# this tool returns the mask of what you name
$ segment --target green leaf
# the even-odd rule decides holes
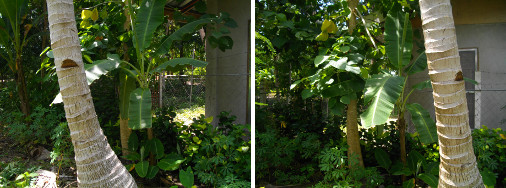
[[[120,77],[119,94],[119,102],[121,118],[125,120],[128,119],[128,112],[130,101],[130,95],[132,91],[136,89],[136,82],[135,78],[127,76],[127,74],[123,71],[121,71],[119,77]]]
[[[418,175],[418,178],[425,182],[427,184],[432,187],[438,187],[438,178],[431,174],[422,173]]]
[[[128,140],[128,149],[132,151],[137,151],[137,150],[139,146],[139,140],[135,132],[132,132]]]
[[[466,77],[462,78],[464,79],[464,81],[471,83],[475,85],[476,85],[480,84],[476,81],[472,79]]]
[[[404,70],[408,75],[410,75],[423,71],[427,68],[427,59],[425,51],[421,52],[423,53],[418,54],[420,55],[413,61],[413,63]]]
[[[406,106],[409,111],[410,112],[412,121],[415,126],[417,131],[419,134],[420,141],[424,144],[430,144],[438,141],[436,124],[434,121],[430,116],[429,112],[424,109],[420,104],[414,103],[412,104],[407,104]]]
[[[88,83],[88,85],[92,84],[95,80],[100,78],[101,76],[106,74],[110,71],[115,69],[119,67],[120,63],[120,58],[118,54],[107,54],[107,59],[103,60],[98,60],[96,61],[92,64],[86,64],[84,65],[87,79]]]
[[[135,165],[135,169],[137,173],[140,177],[146,177],[147,173],[148,173],[149,163],[148,161],[142,161],[140,162]]]
[[[135,27],[134,29],[136,46],[141,53],[145,48],[149,47],[153,37],[153,34],[158,26],[163,22],[164,13],[164,9],[166,0],[143,0],[141,4],[135,20]]]
[[[429,163],[424,163],[424,171],[425,173],[429,173],[433,175],[437,176],[439,172],[439,162],[427,162]]]
[[[403,79],[402,77],[395,76],[384,74],[377,74],[366,80],[366,84],[365,85],[366,89],[365,96],[365,103],[371,102],[369,106],[365,112],[360,115],[362,126],[368,128],[374,125],[385,124],[394,108],[395,103],[399,97],[402,89]]]
[[[389,170],[390,166],[392,163],[392,161],[390,159],[388,154],[383,150],[379,148],[376,148],[374,151],[374,155],[377,161],[380,166],[387,170]]]
[[[494,173],[487,169],[486,170],[482,170],[480,173],[482,177],[483,181],[484,184],[488,186],[495,186],[496,182],[496,178]]]
[[[423,163],[424,159],[424,158],[418,151],[414,150],[413,150],[408,154],[407,159],[407,166],[412,172],[416,172],[418,169],[418,163]]]
[[[157,163],[158,167],[161,169],[169,171],[177,170],[181,164],[186,160],[179,155],[174,153],[170,153],[172,154],[167,155],[167,157],[161,160]]]
[[[302,80],[299,80],[295,81],[295,82],[291,84],[290,89],[291,90],[297,86],[298,84],[302,82]]]
[[[401,11],[396,12],[389,12],[386,19],[385,26],[385,33],[384,33],[386,45],[385,46],[386,53],[388,57],[394,66],[399,69],[409,64],[411,57],[411,53],[413,45],[412,38],[412,30],[411,23],[409,20],[409,16],[405,16]]]
[[[10,29],[16,35],[21,35],[21,31],[19,29],[22,19],[28,6],[28,1],[26,0],[0,0],[0,13],[2,16],[2,18],[6,18],[10,24],[11,24]]]
[[[146,145],[150,148],[148,150],[156,155],[156,158],[159,159],[163,157],[164,153],[164,148],[162,143],[158,138],[154,138],[150,140],[148,140],[148,145]]]
[[[422,90],[428,88],[432,88],[431,82],[430,80],[427,80],[423,81],[414,85],[413,88],[413,89]]]
[[[173,67],[175,67],[179,65],[190,65],[196,67],[203,67],[207,66],[208,63],[206,62],[190,58],[174,58],[176,59],[172,59],[161,64],[156,68],[149,72],[152,74],[156,72],[160,72],[159,73],[165,70],[168,66]]]
[[[314,63],[317,68],[320,64],[321,64],[326,61],[330,58],[330,56],[320,55],[319,55],[314,59]]]
[[[321,93],[324,98],[328,98],[337,96],[341,96],[361,91],[363,89],[364,85],[363,81],[359,80],[349,80],[341,82],[334,84],[329,87],[323,89]]]
[[[151,106],[152,108],[151,93],[149,89],[138,88],[130,93],[130,99],[129,110],[128,115],[129,119],[128,124],[129,128],[135,130],[147,128],[151,128],[152,125]]]
[[[191,167],[188,167],[186,171],[182,169],[181,169],[179,173],[179,177],[181,182],[185,188],[189,188],[193,186],[194,184],[194,175],[192,170]]]
[[[168,52],[171,47],[173,42],[176,41],[181,40],[184,35],[192,33],[198,29],[200,29],[202,25],[208,24],[213,22],[214,18],[206,18],[198,20],[189,23],[185,25],[176,31],[168,37],[165,39],[163,41],[158,48],[156,48],[155,56],[159,56],[168,53]]]
[[[159,167],[157,166],[150,166],[148,167],[148,171],[146,177],[146,178],[151,179],[153,179],[155,177],[159,170]]]
[[[141,158],[140,154],[133,152],[127,155],[121,157],[123,158],[131,161],[136,161],[141,160]]]
[[[348,61],[348,57],[343,57],[336,61],[332,60],[330,60],[328,66],[331,66],[336,68],[342,70],[350,72],[357,74],[360,74],[360,68],[355,66],[351,66]]]
[[[403,181],[403,186],[401,187],[406,188],[413,188],[415,187],[414,180],[415,182],[414,178],[412,178],[408,180],[404,182]]]
[[[310,97],[314,94],[310,89],[306,89],[302,91],[301,96],[302,94],[302,99],[304,100]]]

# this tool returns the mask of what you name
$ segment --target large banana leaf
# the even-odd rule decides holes
[[[130,101],[128,113],[129,120],[128,124],[129,128],[136,130],[138,129],[151,128],[152,125],[151,106],[152,108],[151,93],[149,89],[138,88],[130,93]]]
[[[135,39],[138,50],[141,52],[150,45],[153,37],[153,34],[158,26],[163,22],[164,7],[167,0],[143,0],[140,6],[140,8],[135,21]]]
[[[136,90],[136,82],[134,78],[128,76],[124,73],[120,73],[120,84],[119,91],[120,101],[119,99],[120,105],[120,110],[121,118],[124,119],[128,119],[128,113],[130,98],[130,94],[135,88]]]
[[[427,60],[425,51],[423,51],[423,52],[419,54],[419,56],[415,59],[413,63],[405,69],[405,72],[409,75],[414,74],[418,72],[424,71],[427,67]]]
[[[93,64],[85,64],[84,66],[87,79],[88,85],[91,85],[94,81],[98,79],[103,75],[107,74],[108,72],[113,70],[119,67],[120,63],[120,60],[119,55],[115,54],[107,54],[107,58],[108,59],[95,61]],[[63,102],[62,99],[61,93],[58,93],[54,100],[52,101],[51,105]]]
[[[430,144],[435,142],[438,140],[436,128],[436,125],[434,121],[430,116],[428,112],[419,104],[415,103],[411,104],[407,104],[406,106],[409,111],[411,115],[411,118],[415,126],[417,131],[419,134],[420,141],[425,144]]]
[[[12,31],[16,33],[13,34],[20,35],[19,29],[19,25],[21,24],[21,20],[28,5],[28,1],[26,0],[0,0],[0,14],[2,14],[2,17],[7,19],[11,26]]]
[[[205,19],[200,19],[189,23],[185,25],[176,31],[165,39],[163,41],[158,48],[156,48],[155,56],[159,56],[168,53],[168,52],[171,47],[173,42],[175,41],[182,40],[182,37],[186,34],[192,33],[203,26],[205,24],[211,23],[214,19],[212,18],[203,18]]]
[[[174,58],[176,59],[172,59],[163,63],[156,68],[149,72],[152,74],[156,72],[161,72],[166,69],[167,69],[168,66],[173,67],[174,67],[178,65],[191,65],[195,67],[203,67],[207,66],[208,63],[206,62],[190,58]]]
[[[369,106],[365,112],[360,115],[361,119],[362,126],[368,128],[374,125],[385,124],[394,108],[394,104],[398,99],[402,90],[403,78],[398,76],[394,76],[385,74],[377,74],[366,80],[365,89],[366,87],[365,98],[365,102],[367,103],[371,102]]]
[[[386,43],[385,47],[386,53],[393,65],[399,69],[407,65],[410,61],[412,48],[413,44],[412,37],[412,29],[411,24],[409,20],[409,16],[406,16],[400,11],[396,12],[390,12],[387,16],[385,27],[385,32],[384,34]]]

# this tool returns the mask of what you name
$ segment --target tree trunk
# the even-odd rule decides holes
[[[18,95],[20,99],[21,105],[20,104],[22,113],[27,117],[30,116],[30,107],[27,90],[26,87],[26,83],[23,68],[23,66],[21,62],[21,54],[18,54],[16,58],[16,74],[17,74],[16,78],[16,82],[18,90]]]
[[[364,167],[363,159],[362,157],[359,139],[358,129],[357,114],[357,100],[351,100],[349,105],[348,103],[347,107],[348,105],[347,114],[347,129],[346,127],[347,133],[347,142],[349,147],[348,150],[348,158],[350,159],[349,166],[350,168],[355,167],[356,167],[357,162],[360,167]],[[355,163],[350,162],[355,160]],[[354,160],[351,159],[353,158]]]
[[[137,187],[135,181],[127,170],[121,163],[111,148],[100,127],[85,74],[80,45],[75,20],[74,8],[72,0],[47,0],[48,12],[48,16],[51,44],[54,56],[57,75],[67,120],[71,132],[70,133],[75,153],[75,157],[79,187]]]
[[[128,114],[128,112],[122,112],[123,108],[120,107],[120,138],[122,150],[122,155],[124,156],[129,154],[128,147],[128,140],[130,136],[132,131],[128,126],[128,115],[124,116],[123,114]],[[124,12],[126,19],[123,26],[126,31],[129,31],[130,29],[131,15],[130,15],[128,10],[128,6],[131,6],[131,0],[125,0],[125,8]],[[123,59],[128,62],[130,59],[128,53],[128,47],[126,43],[122,43],[124,53],[123,54]],[[119,89],[120,91],[118,92],[125,92],[122,87],[126,87],[124,85],[120,83]],[[120,102],[123,102],[121,97],[121,93],[120,96]]]
[[[477,167],[476,158],[474,154],[472,143],[464,81],[460,78],[456,76],[461,70],[460,60],[458,49],[454,24],[451,7],[450,0],[420,0],[420,7],[425,41],[425,45],[428,63],[429,75],[432,83],[434,103],[436,115],[436,122],[440,148],[439,187],[484,187],[481,176]]]
[[[349,147],[348,150],[348,157],[351,162],[351,157],[355,157],[358,163],[362,167],[364,167],[363,159],[360,146],[358,130],[357,113],[358,115],[357,108],[357,99],[351,100],[347,107],[347,115],[346,119],[347,129],[346,127],[347,133],[347,142]],[[356,19],[355,14],[353,14],[358,3],[358,0],[348,0],[348,4],[350,11],[351,16],[349,22],[349,27],[348,31],[351,35],[356,25]],[[349,162],[349,166],[350,168],[354,167],[356,163]]]
[[[397,126],[399,130],[400,148],[400,157],[404,167],[406,167],[407,163],[407,159],[406,158],[407,154],[406,149],[406,122],[404,118],[404,113],[400,112],[399,115],[397,122]],[[401,178],[402,182],[406,181],[406,176],[404,175],[403,174]]]

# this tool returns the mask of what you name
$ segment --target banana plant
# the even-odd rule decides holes
[[[413,36],[411,24],[409,20],[409,14],[400,12],[390,12],[387,16],[385,27],[385,51],[390,62],[389,66],[393,67],[395,74],[385,71],[382,73],[376,74],[367,79],[365,85],[365,103],[369,105],[365,112],[361,114],[361,123],[365,128],[386,123],[392,114],[397,114],[399,119],[403,121],[405,111],[408,110],[412,120],[420,137],[420,141],[425,144],[433,143],[437,141],[436,125],[434,121],[430,116],[427,110],[423,109],[420,104],[415,103],[411,104],[407,103],[409,97],[416,89],[420,90],[431,86],[425,81],[417,84],[406,93],[406,84],[409,76],[422,71],[426,69],[427,65],[425,52],[420,53],[416,58],[412,59],[411,56],[413,44]]]
[[[222,50],[230,49],[233,44],[231,37],[224,35],[231,32],[226,28],[238,27],[234,20],[230,18],[228,14],[222,12],[219,16],[209,15],[204,15],[200,19],[186,24],[176,31],[164,39],[159,43],[153,43],[154,33],[163,21],[164,15],[163,8],[166,2],[165,0],[143,0],[137,9],[130,5],[126,7],[132,17],[132,39],[137,61],[135,62],[122,61],[117,54],[108,54],[108,59],[95,61],[91,64],[86,66],[86,74],[90,84],[101,76],[115,69],[121,69],[120,78],[120,101],[121,115],[123,119],[128,119],[129,128],[136,130],[147,128],[151,128],[151,121],[152,117],[151,112],[151,93],[149,88],[150,82],[155,74],[178,66],[191,65],[195,67],[205,67],[207,62],[189,58],[174,58],[169,60],[165,57],[174,42],[183,40],[184,35],[193,33],[206,24],[215,25],[221,24],[225,26],[216,31],[209,37],[211,45],[218,47]],[[61,102],[57,96],[53,103]]]

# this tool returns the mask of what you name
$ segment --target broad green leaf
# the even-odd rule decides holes
[[[119,98],[121,119],[128,119],[128,112],[130,101],[130,93],[134,90],[136,89],[136,83],[135,78],[127,76],[123,71],[120,74],[120,79],[119,94],[120,100]]]
[[[346,96],[342,96],[340,99],[340,102],[344,104],[350,104],[351,96],[349,95],[344,95]]]
[[[313,96],[314,93],[309,89],[306,89],[302,91],[301,96],[302,94],[302,99],[304,100],[312,96]]]
[[[423,163],[424,159],[423,155],[421,155],[418,151],[414,150],[413,150],[408,154],[407,159],[407,166],[413,173],[417,171],[419,167],[418,164],[419,163]]]
[[[191,167],[188,167],[186,171],[182,169],[181,169],[179,173],[179,177],[181,182],[185,188],[189,188],[193,186],[194,184],[194,175],[192,170]]]
[[[135,130],[147,128],[151,128],[152,125],[151,106],[152,108],[151,93],[149,89],[138,88],[130,93],[130,97],[129,112],[128,116],[129,118],[128,125],[131,129]]]
[[[496,178],[494,173],[487,169],[488,170],[482,170],[480,173],[482,177],[483,181],[484,184],[488,186],[495,186],[496,182]]]
[[[376,148],[374,151],[374,155],[379,165],[388,171],[392,162],[390,159],[388,154],[383,150],[379,148]]]
[[[480,84],[476,81],[472,79],[466,77],[462,78],[464,79],[464,81],[471,83],[475,85],[476,85]]]
[[[314,59],[314,63],[316,67],[317,67],[324,62],[328,60],[330,56],[320,55],[319,55]]]
[[[344,111],[345,105],[343,103],[339,102],[338,101],[334,99],[335,102],[334,103],[331,107],[329,106],[330,113],[335,115],[342,116]],[[330,99],[329,102],[330,104]]]
[[[156,155],[156,158],[159,159],[163,157],[164,153],[164,148],[162,143],[159,139],[155,138],[148,140],[148,145],[146,145],[150,148],[148,150]]]
[[[157,164],[159,168],[164,170],[169,171],[177,170],[181,164],[186,160],[181,157],[181,156],[177,154],[171,153],[165,158],[161,160],[157,163]]]
[[[360,68],[355,66],[351,66],[350,62],[348,61],[348,57],[343,57],[336,61],[332,60],[330,60],[327,66],[331,66],[336,68],[342,70],[350,72],[357,74],[360,74]]]
[[[403,183],[402,187],[405,188],[413,188],[415,187],[414,178],[412,178],[404,182]]]
[[[10,24],[10,30],[16,35],[21,35],[20,27],[22,18],[23,17],[28,6],[28,1],[26,0],[0,0],[0,13],[2,16],[2,18],[6,18]]]
[[[423,173],[422,173],[418,175],[419,180],[420,179],[430,186],[436,188],[434,187],[438,187],[438,178],[431,174]]]
[[[432,88],[431,82],[430,80],[427,80],[423,81],[414,85],[413,88],[413,89],[422,90],[428,88]]]
[[[107,59],[103,60],[98,60],[96,61],[92,64],[86,64],[84,65],[87,79],[89,86],[94,81],[98,79],[103,75],[107,74],[110,71],[115,69],[119,67],[121,61],[119,55],[115,54],[107,54]]]
[[[302,80],[299,80],[295,81],[295,82],[291,84],[290,89],[291,90],[297,86],[298,84],[302,82]]]
[[[135,27],[134,29],[136,46],[141,53],[142,51],[150,45],[153,37],[153,34],[158,26],[163,22],[164,13],[164,9],[166,0],[143,0],[141,4],[135,20]]]
[[[9,33],[6,27],[6,25],[3,20],[4,19],[0,19],[0,44],[4,45],[9,44],[8,41],[10,40],[9,37]]]
[[[427,58],[424,50],[423,52],[419,54],[419,55],[413,62],[413,63],[404,70],[408,75],[410,75],[423,71],[427,68]]]
[[[132,132],[128,140],[128,149],[132,151],[137,151],[137,150],[139,146],[139,140],[135,132]]]
[[[410,113],[411,114],[411,118],[414,124],[419,135],[420,141],[425,144],[430,144],[438,141],[436,124],[434,121],[430,116],[429,112],[424,109],[421,105],[416,103],[411,103],[413,104],[407,104],[406,106]]]
[[[148,161],[142,161],[140,162],[135,165],[135,169],[137,173],[140,177],[146,177],[147,173],[148,173],[149,163]]]
[[[140,154],[136,153],[137,152],[133,152],[127,155],[121,157],[123,158],[131,161],[136,161],[141,160],[141,158]]]
[[[175,41],[182,40],[182,38],[185,34],[189,34],[192,33],[198,29],[199,29],[204,25],[210,23],[215,19],[211,18],[203,18],[205,19],[200,19],[189,23],[183,26],[168,37],[165,39],[163,41],[158,48],[156,48],[155,56],[159,56],[168,53],[168,52],[171,47],[173,42]]]
[[[329,35],[328,34],[326,31],[323,31],[323,32],[319,34],[316,38],[317,41],[325,41],[327,40]]]
[[[409,64],[411,57],[411,53],[413,45],[412,38],[412,30],[411,23],[409,20],[409,16],[406,16],[400,11],[396,12],[389,12],[385,24],[385,31],[384,35],[386,44],[385,45],[386,53],[393,65],[399,69]]]
[[[365,102],[370,104],[365,112],[360,115],[362,126],[368,128],[374,125],[385,124],[394,108],[394,104],[398,99],[402,90],[403,78],[401,77],[384,74],[377,74],[366,80],[365,89],[366,87],[365,98]]]
[[[150,166],[148,167],[148,171],[146,177],[146,178],[151,179],[153,179],[155,177],[159,170],[159,167],[157,166]]]
[[[364,85],[363,81],[353,80],[349,80],[341,82],[334,84],[329,87],[323,89],[321,93],[324,98],[328,98],[337,96],[341,96],[361,91],[362,90]]]
[[[433,175],[437,176],[439,172],[439,162],[426,162],[428,163],[423,163],[424,171],[425,173],[429,173]]]
[[[161,72],[165,70],[168,66],[173,67],[175,67],[179,65],[191,65],[195,67],[203,67],[207,66],[208,63],[206,62],[190,58],[174,58],[176,59],[172,59],[161,64],[156,68],[149,72],[152,74],[156,72]]]
[[[107,58],[108,59],[95,61],[93,64],[85,64],[84,66],[88,85],[90,85],[96,80],[100,78],[101,76],[106,74],[112,70],[113,70],[119,67],[120,63],[119,55],[115,54],[107,54]],[[57,104],[63,102],[61,97],[61,93],[58,93],[57,95],[51,104]],[[48,55],[49,57],[49,53],[48,51]]]

